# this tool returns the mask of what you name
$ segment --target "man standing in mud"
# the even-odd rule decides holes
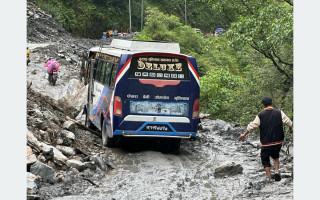
[[[262,145],[261,152],[261,159],[264,169],[269,180],[271,180],[271,175],[270,168],[271,166],[270,161],[270,157],[272,157],[274,161],[275,172],[274,177],[275,181],[280,181],[281,177],[279,171],[279,154],[284,138],[283,124],[289,127],[290,132],[293,133],[292,125],[292,121],[285,115],[283,111],[276,110],[272,106],[272,99],[269,97],[263,97],[261,101],[264,107],[264,111],[260,112],[253,121],[248,124],[246,131],[239,136],[239,140],[243,139],[247,134],[257,128],[260,128],[260,141]]]

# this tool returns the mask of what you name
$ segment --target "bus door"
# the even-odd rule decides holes
[[[101,114],[103,110],[103,101],[104,97],[103,95],[104,85],[103,81],[106,70],[106,64],[107,64],[104,60],[98,59],[97,61],[97,65],[95,73],[93,75],[93,79],[92,98],[92,121],[95,126],[100,129],[101,129]]]
[[[101,120],[105,120],[108,127],[106,128],[111,129],[109,107],[111,102],[113,91],[115,78],[115,74],[114,70],[117,70],[117,65],[106,60],[98,59],[97,62],[95,71],[93,73],[93,77],[91,83],[91,101],[90,105],[91,111],[91,118],[90,118],[92,122],[97,128],[101,130],[103,121]]]
[[[87,112],[88,118],[91,122],[92,120],[92,112],[93,94],[93,86],[94,88],[93,80],[94,76],[93,75],[95,71],[96,64],[97,64],[95,60],[94,59],[90,59],[90,61],[88,63],[88,76],[89,74],[88,81],[89,86],[88,84],[87,107]]]

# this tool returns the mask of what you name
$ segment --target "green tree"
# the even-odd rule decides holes
[[[226,115],[226,113],[229,113],[229,106],[232,101],[232,95],[234,91],[238,90],[241,84],[241,78],[238,76],[232,75],[227,68],[222,68],[219,70],[213,70],[209,71],[206,75],[200,78],[200,107],[202,110],[202,112],[210,113],[213,118],[218,118],[230,121],[232,121],[231,117]]]
[[[234,46],[239,46],[248,45],[255,50],[268,59],[273,65],[283,76],[283,94],[282,96],[283,102],[293,85],[293,10],[291,1],[258,0],[254,1],[244,0],[239,1],[235,0],[209,0],[208,2],[212,4],[215,9],[223,12],[232,25],[227,35],[232,42]]]

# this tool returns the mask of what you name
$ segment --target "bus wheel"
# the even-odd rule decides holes
[[[109,137],[107,131],[105,123],[105,120],[103,120],[102,131],[101,130],[102,134],[102,142],[104,146],[109,147],[115,147],[116,145],[116,141],[117,137],[115,136],[112,138]]]

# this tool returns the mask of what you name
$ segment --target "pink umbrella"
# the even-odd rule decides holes
[[[59,66],[59,64],[56,60],[52,59],[48,61],[45,65],[45,67],[48,67],[47,71],[48,71],[49,74],[52,70],[52,69],[56,69],[58,72]]]

